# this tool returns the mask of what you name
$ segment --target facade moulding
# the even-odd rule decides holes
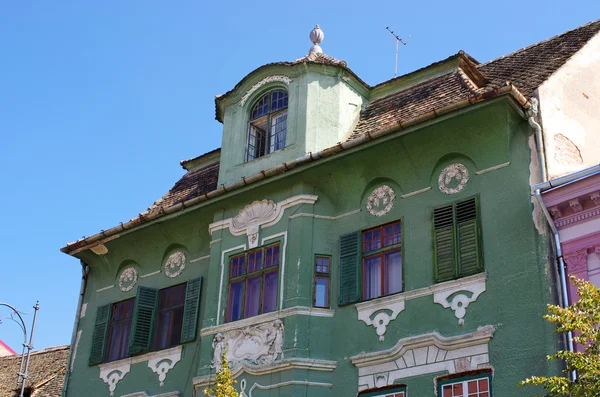
[[[392,348],[382,351],[361,354],[351,357],[351,361],[358,369],[358,386],[359,390],[390,385],[398,379],[446,371],[451,374],[490,366],[488,344],[492,337],[495,330],[493,326],[487,325],[478,328],[476,332],[450,337],[445,337],[435,332],[401,339]]]
[[[504,163],[494,166],[481,170],[475,172],[476,175],[480,175],[493,171],[506,167],[510,166],[510,162],[505,162],[507,163]]]
[[[141,274],[140,278],[147,278],[161,273],[161,270],[158,270],[156,271],[142,275]]]
[[[270,200],[255,201],[242,209],[238,213],[235,217],[209,224],[209,233],[212,235],[215,231],[228,228],[231,234],[235,236],[247,235],[249,248],[255,248],[258,244],[259,235],[260,229],[277,224],[283,216],[284,210],[300,204],[314,204],[317,200],[319,196],[303,194],[290,197],[277,203]]]
[[[311,217],[317,219],[332,220],[336,220],[349,216],[357,214],[361,212],[361,209],[357,209],[352,211],[335,216],[330,216],[314,214],[305,213],[301,213],[295,214],[290,216],[289,219],[294,219],[300,217]]]
[[[460,325],[464,322],[464,318],[468,305],[475,300],[486,288],[487,273],[481,273],[476,275],[437,284],[427,287],[379,298],[366,302],[355,304],[358,316],[358,320],[362,321],[367,325],[375,328],[380,341],[384,341],[384,336],[387,329],[387,325],[397,317],[405,308],[405,301],[430,295],[434,295],[434,302],[439,304],[446,308],[451,308],[455,313]],[[470,292],[470,297],[464,293],[456,294],[459,292]],[[448,301],[449,296],[453,296],[452,300]]]
[[[564,228],[568,226],[573,226],[577,224],[591,220],[591,219],[600,218],[600,206],[577,212],[563,218],[558,219],[554,221],[558,229]]]
[[[431,188],[429,185],[428,187],[411,192],[405,194],[400,196],[403,199],[405,199],[419,194],[424,193],[431,190]]]
[[[563,250],[563,254],[568,254],[585,248],[593,251],[595,246],[600,245],[600,231],[591,233],[581,237],[563,242],[562,244]]]
[[[270,83],[277,82],[282,82],[288,85],[293,81],[290,77],[283,75],[272,75],[264,78],[249,89],[240,100],[240,106],[243,107],[245,103],[252,94],[258,90],[263,86]]]
[[[331,309],[327,309],[307,307],[298,306],[285,309],[278,311],[259,315],[245,319],[210,327],[207,327],[200,330],[200,336],[202,337],[212,335],[219,333],[225,333],[234,330],[244,329],[244,328],[258,325],[266,322],[270,322],[287,317],[297,315],[332,318],[334,316],[335,310]]]
[[[298,385],[302,386],[321,387],[330,388],[334,385],[330,383],[317,382],[303,381],[295,380],[282,382],[269,385],[262,385],[255,383],[251,386],[247,395],[246,392],[246,388],[247,386],[246,379],[242,379],[240,382],[240,393],[239,397],[253,397],[252,393],[255,389],[268,390],[284,387]]]
[[[244,188],[251,184],[256,185],[263,180],[297,172],[297,167],[338,155],[343,156],[340,152],[352,153],[350,149],[360,146],[368,146],[373,141],[379,141],[383,138],[398,133],[403,135],[415,131],[433,123],[443,120],[446,116],[450,117],[458,112],[498,98],[507,98],[509,102],[521,116],[525,117],[523,111],[531,107],[530,102],[511,84],[455,102],[398,124],[380,129],[370,133],[325,149],[317,153],[310,153],[297,159],[286,162],[218,188],[204,195],[180,202],[155,213],[142,213],[138,217],[107,230],[66,245],[61,251],[71,255],[89,249],[94,246],[118,237],[120,233],[152,224],[156,220],[179,216],[187,211],[194,210],[208,202],[212,203],[229,196],[235,191],[242,192]]]
[[[236,372],[231,372],[235,379],[244,373],[254,376],[260,376],[284,371],[297,369],[314,371],[329,372],[334,371],[337,365],[337,361],[311,359],[305,358],[290,358],[276,361],[265,365],[250,365],[242,362]],[[201,392],[203,388],[214,382],[215,378],[215,374],[195,377],[192,381],[195,392]]]
[[[210,255],[206,255],[201,257],[189,260],[189,263],[193,263],[198,262],[204,260],[210,259]]]
[[[113,396],[118,382],[124,378],[130,371],[131,365],[144,362],[147,362],[150,369],[158,375],[161,388],[166,378],[168,371],[174,367],[176,363],[180,361],[182,354],[183,346],[176,347],[119,360],[99,365],[100,372],[99,376],[109,387],[110,396]]]
[[[96,290],[97,293],[105,291],[111,289],[115,287],[114,283],[113,285],[110,285]]]

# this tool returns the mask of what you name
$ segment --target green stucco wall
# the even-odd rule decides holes
[[[246,379],[246,394],[254,383],[265,385],[296,381],[333,383],[332,389],[295,384],[267,390],[254,389],[252,396],[355,396],[358,391],[358,371],[349,357],[391,348],[399,339],[431,332],[452,336],[475,332],[479,326],[492,325],[496,330],[489,344],[489,359],[494,372],[493,387],[495,396],[530,396],[533,391],[517,388],[516,383],[528,375],[555,373],[557,368],[548,366],[545,359],[557,346],[553,330],[541,317],[553,296],[553,277],[546,259],[545,239],[533,226],[529,182],[528,125],[505,99],[498,99],[408,133],[390,136],[226,195],[206,205],[124,235],[105,244],[109,253],[99,257],[88,251],[78,255],[92,268],[84,300],[88,308],[80,324],[81,335],[69,383],[67,396],[108,396],[108,387],[99,377],[99,367],[87,365],[97,306],[135,296],[135,290],[123,293],[116,287],[98,292],[103,286],[116,285],[120,267],[133,260],[143,276],[160,270],[168,253],[178,246],[190,258],[211,257],[188,264],[181,276],[171,280],[161,273],[137,280],[139,285],[164,288],[203,275],[199,329],[222,323],[226,291],[222,291],[221,312],[217,313],[222,252],[248,242],[246,236],[233,236],[226,228],[209,235],[208,224],[235,216],[240,209],[256,200],[268,199],[278,202],[295,195],[308,194],[319,196],[314,205],[304,204],[288,208],[278,223],[260,230],[260,238],[287,232],[283,308],[312,306],[313,262],[315,254],[332,255],[331,318],[300,315],[285,317],[284,351],[285,359],[297,357],[338,361],[334,372],[295,369],[258,376],[243,374],[237,380]],[[358,320],[355,304],[338,307],[338,236],[400,219],[402,223],[404,290],[409,291],[433,285],[433,266],[431,212],[434,207],[479,194],[484,265],[487,276],[486,291],[468,307],[464,325],[459,326],[453,311],[433,302],[432,295],[408,300],[404,311],[388,325],[384,340],[380,342],[374,328]],[[211,374],[212,334],[183,345],[183,358],[168,373],[163,387],[159,386],[157,376],[144,363],[134,364],[116,388],[115,397],[144,390],[149,397],[178,389],[186,397],[192,396],[192,378]],[[245,137],[244,108],[234,105],[226,110],[222,161],[221,184],[240,177],[241,137]],[[471,176],[464,190],[452,196],[439,192],[437,178],[444,166],[457,162],[466,165]],[[385,183],[393,188],[397,198],[393,209],[381,217],[374,217],[365,210],[366,199],[373,189]],[[297,119],[289,118],[290,151],[302,155],[308,143],[292,147],[303,139],[295,135],[291,126],[306,123],[308,138],[318,128],[333,131],[336,122],[315,123],[300,114],[307,108],[290,102],[290,113],[298,111]],[[434,378],[446,373],[436,373],[401,380],[408,386],[408,396],[434,396]],[[315,78],[309,72],[300,77],[313,80],[305,86],[319,92],[330,77]],[[282,160],[265,158],[246,166],[264,169]],[[354,95],[336,88],[326,100]],[[508,166],[481,175],[475,172],[509,162]],[[332,118],[348,118],[349,113],[334,103],[339,112]],[[333,217],[354,212],[338,219],[293,215],[312,214]],[[429,187],[429,191],[401,199],[402,195]],[[297,96],[295,82],[289,88],[291,98]],[[309,108],[308,115],[321,110]]]

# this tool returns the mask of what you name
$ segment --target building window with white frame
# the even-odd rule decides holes
[[[245,161],[250,161],[265,155],[284,148],[286,144],[288,95],[286,91],[281,89],[271,91],[260,97],[252,108],[249,115],[248,130]]]
[[[408,397],[407,393],[407,389],[406,385],[390,385],[392,386],[387,386],[375,389],[370,389],[362,391],[358,395],[358,397]]]
[[[491,372],[479,373],[470,375],[466,374],[461,374],[453,375],[449,377],[445,377],[438,381],[438,396],[443,397],[492,397]]]

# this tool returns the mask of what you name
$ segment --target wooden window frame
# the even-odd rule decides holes
[[[183,316],[185,309],[185,304],[187,289],[187,282],[174,285],[164,288],[158,290],[158,295],[156,307],[155,322],[153,326],[152,345],[152,351],[156,351],[166,349],[181,344],[181,336],[183,324]],[[171,338],[174,329],[179,328],[181,333],[178,341],[174,344],[161,347],[157,347],[158,329],[159,318],[161,313],[174,311],[177,309],[181,309],[182,313],[181,323],[177,324],[170,323],[167,339]],[[160,308],[160,300],[161,292],[183,286],[184,286],[183,298],[180,304],[164,308]]]
[[[402,230],[403,218],[398,220],[361,231],[361,271],[360,273],[362,277],[361,288],[362,289],[361,296],[362,301],[369,300],[404,292],[404,253],[402,248],[403,244],[403,234]],[[389,293],[386,292],[385,255],[394,252],[400,252],[401,264],[402,283],[400,291]],[[380,257],[381,275],[381,289],[382,293],[380,296],[367,298],[365,297],[366,289],[366,260],[376,257]],[[380,239],[380,247],[369,251],[365,250],[366,243],[365,240],[365,234],[378,230],[378,228],[381,232]],[[399,224],[399,241],[389,245],[385,245],[385,236],[384,231],[386,226],[392,226],[395,224]]]
[[[283,148],[275,148],[271,151],[272,141],[274,136],[272,120],[278,117],[288,113],[289,101],[289,95],[287,89],[280,87],[276,87],[258,96],[248,111],[248,118],[246,140],[244,160],[246,162],[252,161]],[[250,144],[252,128],[256,128],[257,123],[263,123],[267,126],[264,131],[264,137],[260,138],[262,142],[262,154],[258,153],[250,154]],[[281,91],[285,93],[288,103],[285,107],[278,108],[273,110],[273,106],[272,93]],[[252,116],[253,111],[264,97],[267,97],[268,103],[267,112],[263,115],[257,117],[253,119]],[[259,143],[258,134],[255,134],[255,144],[253,147],[256,153],[258,151]],[[287,139],[287,118],[286,120],[286,141]],[[284,149],[287,143],[284,140],[283,147]]]
[[[129,357],[128,348],[124,356],[109,360],[111,349],[113,337],[113,333],[112,332],[113,326],[118,325],[129,323],[129,335],[126,336],[127,341],[128,345],[131,335],[133,324],[135,305],[135,296],[127,299],[116,302],[111,305],[110,317],[109,317],[107,325],[106,338],[106,348],[104,354],[103,363],[115,361],[125,358]],[[114,316],[117,305],[123,304],[129,301],[132,306],[131,311],[131,316],[127,318],[119,320],[114,320]]]
[[[225,322],[233,322],[263,314],[263,308],[265,288],[264,288],[265,276],[271,273],[277,272],[277,283],[275,301],[275,309],[272,311],[277,311],[279,293],[280,277],[280,268],[282,255],[280,242],[279,241],[255,248],[242,253],[233,255],[229,257],[229,276],[228,280],[226,309],[225,318]],[[246,316],[246,289],[248,280],[256,277],[260,277],[260,287],[258,299],[258,314]],[[231,305],[230,298],[231,284],[242,281],[242,289],[241,293],[242,299],[241,316],[237,319],[232,319]],[[247,272],[248,260],[249,255],[258,251],[262,251],[262,261],[260,269],[251,272]],[[245,257],[243,264],[243,270],[241,274],[231,278],[233,259]],[[267,260],[267,249],[278,247],[277,265],[273,265],[265,267]],[[274,258],[272,253],[271,259]]]
[[[324,308],[329,309],[330,307],[331,274],[332,259],[330,255],[315,255],[314,275],[313,292],[313,307],[318,308]],[[318,306],[316,301],[317,295],[317,280],[326,280],[326,297],[325,295],[326,303],[324,306]],[[323,272],[318,270],[318,263],[317,265],[319,259],[328,261],[328,272]]]
[[[407,385],[391,385],[389,386],[385,386],[380,388],[372,389],[365,390],[358,393],[358,397],[408,397],[407,390]]]
[[[478,397],[483,393],[488,393],[487,397],[493,397],[492,372],[488,370],[479,370],[468,373],[462,373],[445,376],[437,380],[437,391],[439,397],[443,397],[443,391],[445,387],[461,383],[463,384],[463,396],[457,396],[460,397],[466,397],[469,395],[468,388],[468,382],[484,380],[487,380],[488,391],[478,392]]]

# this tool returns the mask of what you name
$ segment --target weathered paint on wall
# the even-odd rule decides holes
[[[596,35],[577,53],[570,59],[553,75],[539,87],[540,108],[542,112],[544,132],[544,141],[548,166],[549,178],[553,178],[583,169],[600,163],[600,155],[597,149],[600,145],[600,136],[597,132],[597,114],[600,107],[600,83],[597,77],[597,72],[600,67],[600,35]]]
[[[115,397],[142,391],[151,396],[173,391],[192,397],[193,379],[215,374],[211,367],[213,334],[221,327],[235,327],[235,323],[224,324],[224,310],[226,287],[228,258],[249,243],[246,235],[233,236],[227,228],[208,232],[209,224],[233,217],[244,207],[256,200],[269,199],[276,203],[299,194],[318,196],[316,203],[290,206],[277,223],[260,229],[260,240],[271,237],[286,242],[283,284],[280,313],[304,308],[282,318],[285,325],[283,352],[286,360],[307,359],[334,362],[335,369],[319,370],[298,366],[261,375],[241,374],[247,396],[354,396],[358,390],[358,370],[349,357],[389,349],[400,339],[433,332],[448,337],[475,332],[484,325],[496,328],[489,344],[489,362],[494,371],[493,387],[496,395],[527,396],[531,392],[515,386],[527,374],[547,374],[557,371],[544,360],[555,348],[554,330],[541,318],[551,297],[552,280],[545,261],[545,242],[531,222],[529,128],[506,99],[499,99],[444,118],[409,134],[396,134],[223,196],[208,205],[107,241],[108,254],[99,256],[87,251],[77,255],[92,267],[85,297],[87,315],[80,322],[81,335],[67,394],[108,396],[108,386],[100,377],[100,367],[87,365],[97,307],[134,296],[136,291],[122,292],[117,286],[119,272],[126,263],[135,263],[140,269],[139,285],[162,288],[204,276],[197,341],[182,345],[181,359],[168,372],[163,387],[145,359],[132,364],[129,372],[116,384]],[[431,208],[474,195],[480,196],[484,263],[486,274],[485,291],[468,307],[464,325],[459,325],[455,313],[435,302],[431,293],[406,300],[404,309],[388,326],[381,342],[374,328],[359,320],[355,304],[338,307],[339,235],[401,219],[402,224],[404,289],[407,295],[433,286]],[[332,256],[331,316],[311,314],[314,258],[316,254]],[[438,176],[443,168],[458,161],[466,166],[471,176],[463,191],[454,195],[443,194],[438,187]],[[397,198],[393,209],[379,218],[365,210],[367,196],[383,183],[393,188]],[[193,260],[176,279],[167,278],[160,270],[173,246],[183,250]],[[233,114],[242,110],[226,110],[223,145],[240,146],[240,137],[246,134],[245,124]],[[445,372],[402,379],[411,395],[434,396],[434,378]],[[222,152],[222,160],[231,165],[235,154]],[[272,160],[265,157],[255,164],[263,170]],[[250,319],[256,323],[274,314],[267,314]],[[320,85],[329,78],[313,81]],[[237,169],[224,178],[240,173]]]

